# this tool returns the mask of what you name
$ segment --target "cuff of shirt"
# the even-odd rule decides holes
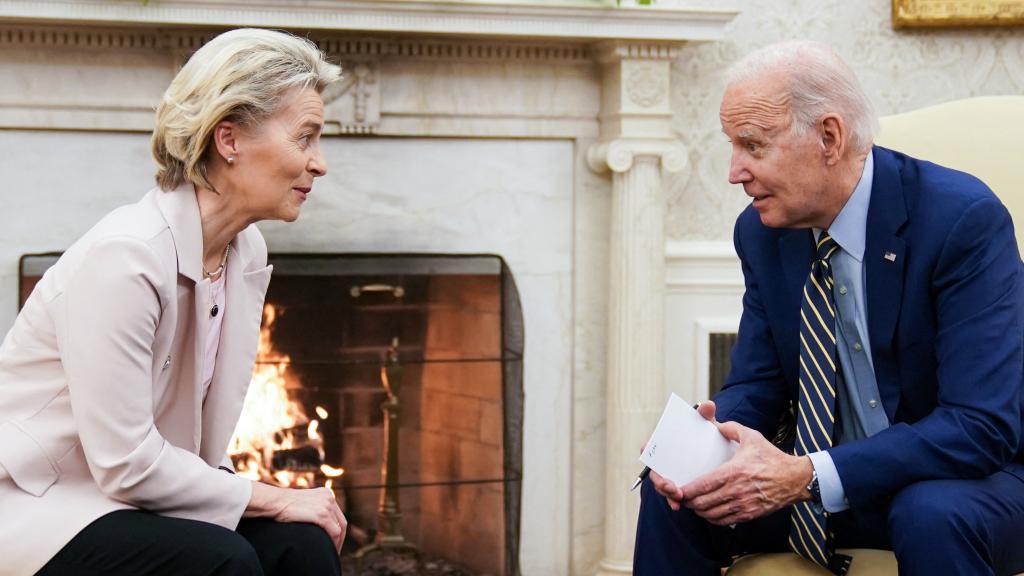
[[[849,504],[845,496],[845,492],[834,463],[829,453],[824,451],[807,454],[817,475],[823,508],[830,513],[840,512],[849,508]]]

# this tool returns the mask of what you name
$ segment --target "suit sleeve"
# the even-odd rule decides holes
[[[73,414],[90,471],[99,488],[113,499],[168,516],[204,521],[235,529],[251,497],[251,482],[208,466],[200,457],[165,440],[155,425],[153,415],[153,346],[162,311],[161,300],[176,292],[174,286],[168,286],[158,257],[149,245],[136,239],[123,237],[99,241],[90,248],[56,305],[60,354],[66,371]]]
[[[734,235],[734,244],[742,265],[745,285],[742,314],[736,343],[731,354],[731,369],[721,390],[714,398],[716,405],[716,418],[720,421],[734,421],[759,431],[769,439],[774,435],[782,414],[788,407],[788,398],[782,366],[779,361],[777,349],[762,300],[757,276],[744,251],[741,229],[743,224],[741,216],[737,223]]]
[[[852,507],[892,493],[912,483],[929,479],[986,477],[1005,466],[1017,452],[1021,430],[1021,390],[1024,385],[1024,360],[1021,263],[1009,214],[998,201],[990,197],[972,203],[954,224],[938,259],[930,286],[936,311],[937,407],[925,417],[913,423],[898,423],[869,438],[829,449]]]

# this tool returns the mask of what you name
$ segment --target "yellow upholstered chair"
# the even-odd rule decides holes
[[[1024,164],[1021,160],[1019,133],[1024,124],[1024,96],[994,96],[963,99],[887,117],[881,118],[881,132],[876,141],[879,145],[945,166],[973,174],[987,184],[1007,207],[1014,220],[1018,245],[1024,247],[1024,188]]]
[[[882,118],[880,135],[876,140],[877,144],[925,160],[973,174],[987,184],[1008,208],[1015,223],[1018,245],[1024,248],[1024,169],[1018,136],[1024,124],[1024,96],[1002,96],[964,99]],[[728,576],[829,576],[827,571],[792,553],[751,555],[740,559],[727,572]],[[844,550],[855,557],[848,576],[897,576],[897,565],[893,553],[874,550]]]

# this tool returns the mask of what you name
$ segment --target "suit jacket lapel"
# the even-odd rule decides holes
[[[250,235],[259,233],[252,229],[246,229],[240,233],[232,244],[235,260],[227,265],[225,281],[226,306],[215,370],[209,392],[202,407],[201,421],[203,432],[200,445],[200,457],[213,466],[219,465],[224,457],[230,439],[242,408],[251,377],[257,348],[265,295],[273,266],[262,266],[256,259],[257,254]]]
[[[175,418],[189,421],[174,421],[174,428],[180,431],[180,441],[190,441],[191,446],[182,445],[198,453],[200,442],[201,381],[203,364],[204,342],[208,331],[210,282],[202,276],[202,230],[200,214],[194,186],[190,183],[185,183],[173,190],[164,191],[157,189],[153,191],[155,202],[170,230],[175,247],[178,275],[186,278],[185,283],[194,285],[192,297],[178,300],[181,305],[191,305],[191,309],[184,307],[178,310],[179,315],[191,315],[190,332],[186,337],[192,340],[184,345],[181,351],[191,355],[191,366],[183,368],[182,376],[188,378],[192,388],[186,391],[183,385],[182,394],[189,394],[186,401],[190,404],[176,411]]]
[[[786,310],[798,311],[801,305],[803,287],[807,280],[814,254],[813,232],[809,229],[795,229],[783,233],[778,242],[780,257],[785,274]]]
[[[899,399],[899,383],[893,348],[893,338],[897,323],[902,299],[906,261],[906,244],[898,234],[907,220],[907,211],[900,171],[891,152],[876,146],[873,150],[875,167],[871,198],[868,212],[864,261],[867,288],[866,301],[869,333],[877,382],[887,414],[892,422]]]
[[[232,252],[225,273],[225,310],[215,370],[209,392],[204,405],[202,381],[203,360],[210,319],[210,281],[202,276],[202,237],[201,218],[193,184],[186,183],[172,191],[155,191],[156,202],[172,234],[178,261],[178,273],[195,283],[192,310],[179,310],[178,314],[193,314],[191,350],[194,360],[190,376],[192,384],[192,409],[181,411],[180,416],[190,415],[193,422],[180,424],[191,428],[193,449],[210,464],[215,466],[220,464],[241,409],[251,376],[261,321],[263,302],[273,267],[263,265],[265,249],[252,239],[260,233],[251,227],[240,232],[232,243]]]
[[[155,191],[156,202],[168,225],[174,242],[178,265],[178,273],[197,283],[202,279],[202,247],[203,241],[201,219],[194,186],[190,183],[186,183],[173,190],[164,192],[159,190]]]

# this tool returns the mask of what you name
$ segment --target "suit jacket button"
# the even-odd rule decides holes
[[[877,407],[878,403],[876,400],[872,399],[870,401],[869,399],[868,406],[873,409]]]

